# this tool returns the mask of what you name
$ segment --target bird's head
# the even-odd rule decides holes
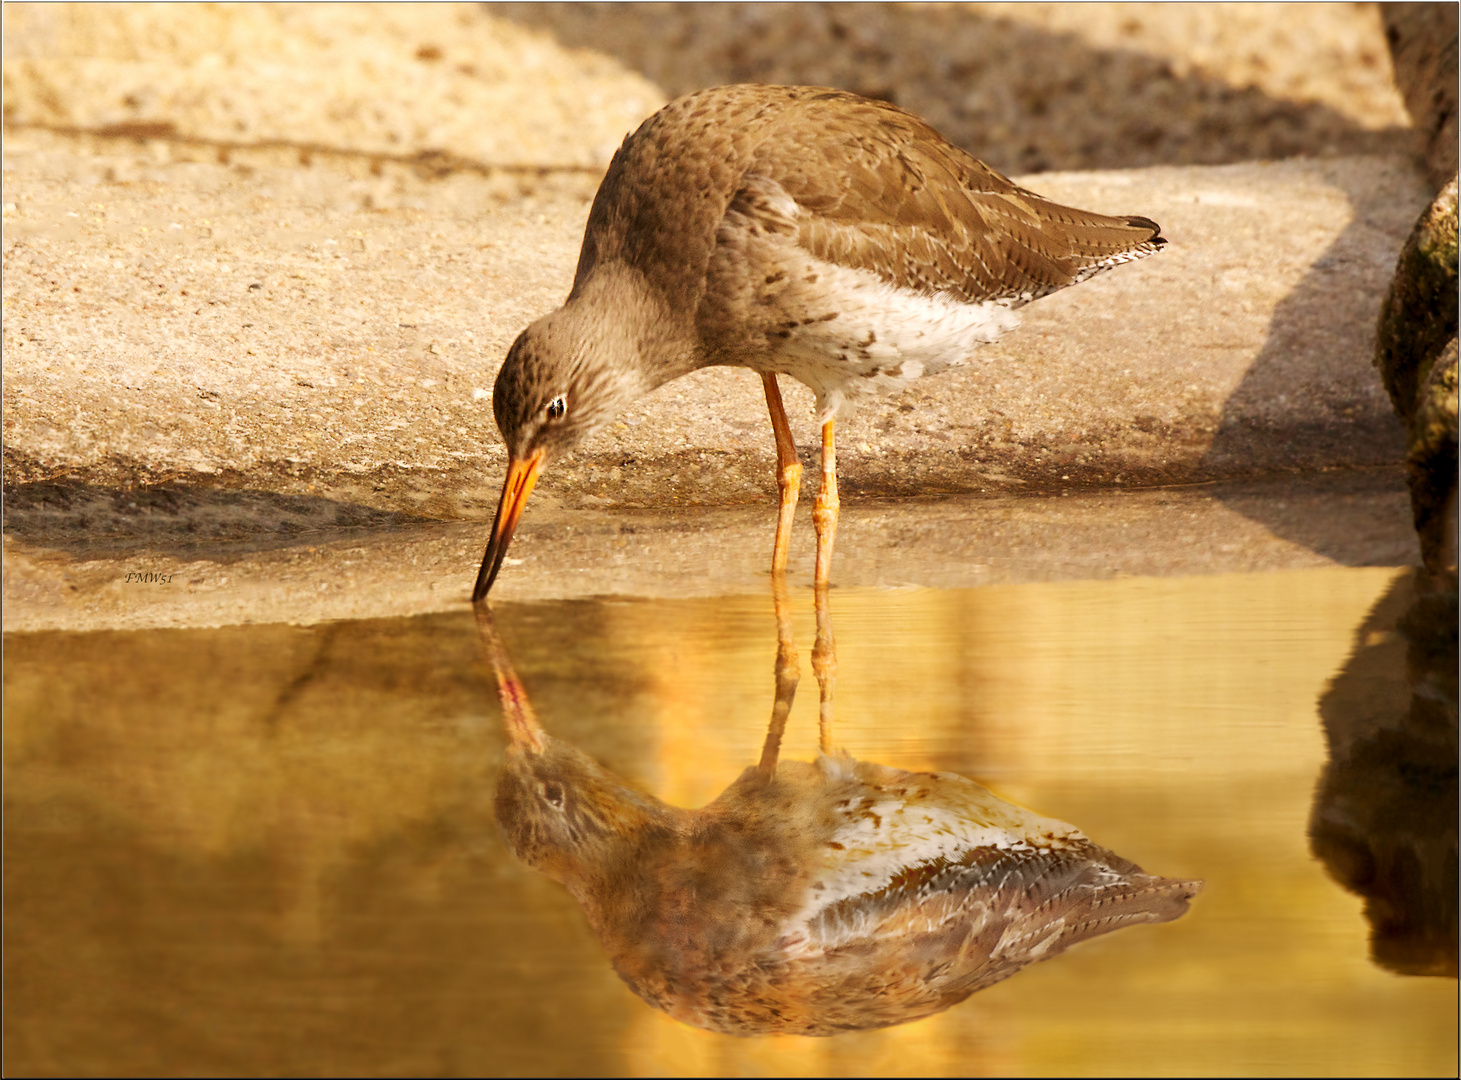
[[[645,829],[654,829],[664,809],[655,799],[633,789],[578,749],[546,735],[538,747],[514,741],[509,746],[496,782],[495,815],[504,840],[519,860],[572,888],[613,872],[642,840]]]
[[[645,389],[636,364],[636,352],[615,335],[613,325],[587,325],[580,312],[564,308],[530,325],[513,343],[497,376],[493,396],[494,415],[509,456],[508,468],[491,536],[473,593],[474,602],[484,597],[494,581],[531,490],[543,468],[591,436]]]
[[[606,391],[609,405],[618,404],[596,363],[597,351],[565,325],[567,321],[557,312],[528,326],[513,343],[498,374],[493,393],[494,417],[512,461],[541,456],[545,465],[573,449],[605,421]]]

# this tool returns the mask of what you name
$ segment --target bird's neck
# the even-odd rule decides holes
[[[616,937],[637,935],[634,927],[656,911],[657,876],[649,869],[683,846],[684,812],[626,788],[624,799],[615,802],[612,825],[594,837],[576,853],[576,857],[555,874],[584,909],[592,926],[606,943]]]
[[[584,340],[589,353],[615,368],[631,398],[636,398],[701,366],[692,311],[677,311],[662,292],[650,284],[641,273],[621,262],[601,264],[579,281],[556,317],[563,320]]]

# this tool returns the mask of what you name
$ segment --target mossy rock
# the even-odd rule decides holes
[[[1457,448],[1458,184],[1454,177],[1420,218],[1399,259],[1397,269],[1378,322],[1376,364],[1392,401],[1408,430],[1407,462],[1415,521],[1426,566],[1435,571],[1455,567],[1454,511],[1457,476]]]
[[[1407,461],[1415,521],[1426,566],[1433,571],[1454,570],[1456,563],[1456,515],[1458,402],[1458,341],[1454,336],[1432,365],[1419,393],[1418,407],[1410,426],[1411,435]]]

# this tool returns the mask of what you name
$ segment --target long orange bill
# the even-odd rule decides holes
[[[516,675],[505,647],[497,630],[493,616],[486,603],[474,603],[474,611],[481,641],[497,680],[505,725],[511,742],[520,745],[533,752],[541,752],[544,748],[544,734],[536,719],[524,687]]]
[[[473,603],[480,601],[490,589],[503,561],[527,500],[536,482],[543,463],[543,454],[541,450],[528,457],[510,460],[492,530],[472,595]]]

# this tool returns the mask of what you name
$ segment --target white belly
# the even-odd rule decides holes
[[[968,362],[979,345],[992,342],[1020,323],[1010,300],[968,303],[945,294],[927,294],[893,285],[873,271],[835,264],[816,257],[797,242],[798,207],[775,182],[759,177],[744,177],[743,188],[718,227],[716,246],[707,269],[706,298],[697,316],[697,326],[712,363],[735,364],[795,377],[816,392],[819,415],[825,421],[866,394],[899,391],[911,380]]]
[[[837,295],[835,306],[823,300],[821,316],[790,329],[787,336],[774,339],[768,367],[796,378],[814,390],[821,422],[856,405],[858,398],[869,394],[897,392],[914,379],[967,363],[981,344],[992,343],[1021,322],[1009,305],[993,302],[971,304],[943,295],[928,296],[890,285],[873,273],[814,262],[819,296]]]

